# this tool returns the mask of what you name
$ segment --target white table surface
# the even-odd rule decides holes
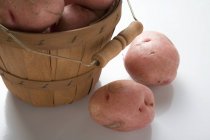
[[[118,132],[102,127],[91,120],[87,108],[89,96],[73,104],[51,108],[37,108],[24,103],[18,99],[11,95],[0,79],[0,140],[110,140],[199,140],[210,140],[210,63],[210,0],[176,0],[172,1],[166,0],[131,0],[136,15],[140,21],[144,24],[145,30],[153,30],[161,32],[168,36],[176,46],[180,54],[181,60],[177,77],[173,83],[166,86],[153,88],[156,102],[156,116],[153,122],[146,128],[130,132]],[[126,50],[125,50],[115,58],[104,68],[96,88],[98,88],[112,81],[120,79],[131,79],[124,68],[123,60]],[[124,0],[122,16],[121,20],[116,29],[115,34],[128,25],[132,20],[126,1]]]

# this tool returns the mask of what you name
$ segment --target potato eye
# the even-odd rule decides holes
[[[110,98],[110,95],[108,94],[105,95],[106,100],[107,102]]]

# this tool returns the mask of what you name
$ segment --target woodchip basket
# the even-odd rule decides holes
[[[72,102],[80,99],[86,95],[88,95],[98,81],[102,69],[106,64],[110,60],[114,57],[138,35],[141,33],[143,27],[141,23],[136,21],[131,23],[129,26],[110,41],[114,30],[121,17],[121,9],[122,1],[117,2],[115,6],[108,15],[98,22],[86,27],[74,30],[55,33],[44,34],[34,33],[27,33],[11,31],[5,28],[1,24],[0,35],[0,73],[5,84],[10,92],[22,100],[36,106],[53,106],[72,103]]]

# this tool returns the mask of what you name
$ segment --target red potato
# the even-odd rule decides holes
[[[71,4],[78,4],[91,9],[100,10],[104,10],[110,7],[111,5],[114,1],[115,0],[64,0],[66,5]]]
[[[93,11],[88,9],[75,4],[73,4],[65,6],[63,14],[60,20],[52,29],[53,32],[58,31],[63,31],[75,29],[87,26],[88,25],[99,18],[97,14]]]
[[[152,122],[154,118],[155,113],[154,108],[155,103],[154,102],[154,97],[152,91],[147,87],[143,85],[130,80],[120,80],[112,82],[105,86],[100,88],[94,93],[90,99],[89,104],[89,109],[90,115],[97,123],[109,128],[120,131],[130,131],[138,129],[143,128]]]
[[[166,36],[161,33],[152,31],[146,31],[141,34],[134,39],[129,48],[124,60],[125,67],[128,72],[133,79],[138,82],[146,85],[151,86],[163,85],[171,83],[175,78],[177,73],[177,71],[179,64],[179,55],[177,50],[172,42]]]
[[[8,28],[15,30],[25,31],[40,32],[41,32],[56,22],[57,22],[61,15],[63,11],[64,7],[64,0],[0,0],[0,23]]]

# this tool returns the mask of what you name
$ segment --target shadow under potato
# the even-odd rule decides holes
[[[161,115],[165,113],[170,109],[171,105],[174,95],[174,90],[173,85],[170,84],[165,86],[151,87],[152,92],[153,91],[155,99],[156,107],[156,113],[157,115]]]

